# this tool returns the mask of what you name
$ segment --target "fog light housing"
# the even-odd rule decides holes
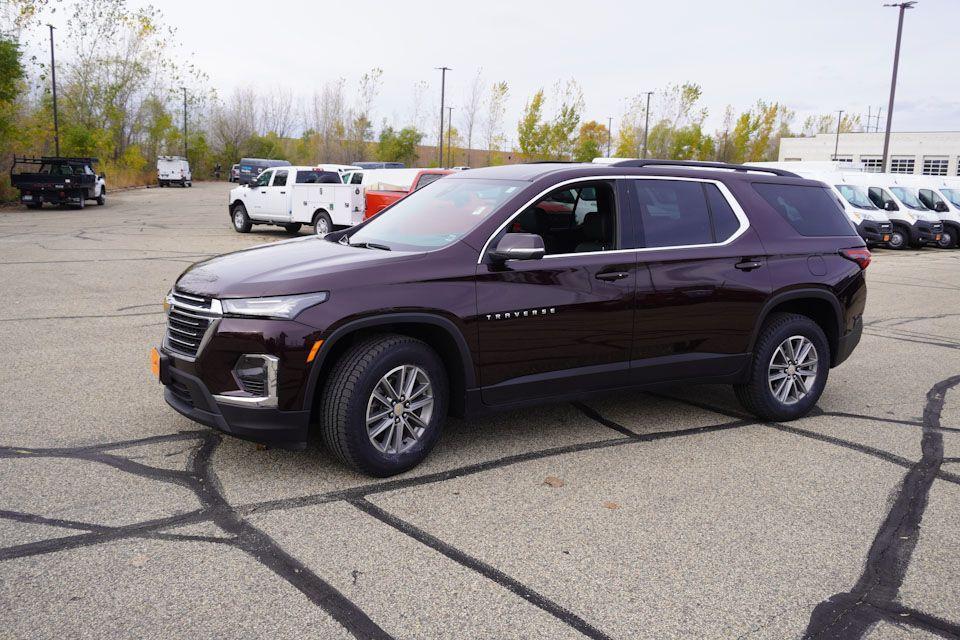
[[[239,388],[238,391],[213,396],[217,402],[242,406],[277,407],[277,379],[278,357],[264,354],[243,354],[237,361],[232,371],[233,376]]]

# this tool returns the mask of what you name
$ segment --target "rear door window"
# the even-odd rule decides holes
[[[754,190],[800,234],[806,236],[847,236],[857,234],[837,201],[826,187],[764,183],[753,183]]]
[[[633,180],[630,191],[633,196],[633,204],[640,216],[645,247],[652,248],[710,244],[716,242],[709,209],[702,185],[696,181],[668,180]]]
[[[286,186],[288,173],[286,170],[277,170],[274,175],[273,186],[277,187],[280,186]]]

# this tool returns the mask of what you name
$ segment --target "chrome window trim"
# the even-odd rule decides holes
[[[574,178],[557,183],[540,192],[520,207],[487,238],[476,264],[482,264],[484,258],[488,253],[492,241],[521,213],[538,200],[554,190],[578,182],[586,182],[628,180],[662,180],[705,183],[716,185],[740,223],[739,228],[728,238],[722,242],[686,245],[674,245],[662,247],[644,247],[604,251],[580,252],[546,255],[540,260],[580,256],[586,256],[602,254],[607,255],[630,253],[641,253],[681,249],[689,249],[709,247],[719,247],[729,245],[743,235],[750,227],[749,219],[734,195],[722,181],[708,178],[669,176],[607,175],[598,175]]]

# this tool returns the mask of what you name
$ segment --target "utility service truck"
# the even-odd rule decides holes
[[[360,185],[343,184],[341,176],[344,165],[322,165],[313,167],[305,166],[285,166],[269,168],[261,172],[252,183],[231,189],[228,202],[229,212],[235,231],[242,233],[249,232],[254,224],[265,224],[281,226],[291,233],[298,233],[304,224],[312,225],[315,233],[321,237],[337,228],[349,227],[363,220],[364,192]]]

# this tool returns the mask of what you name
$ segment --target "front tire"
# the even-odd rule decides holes
[[[100,193],[96,199],[98,206],[102,206],[104,205],[106,200],[105,199],[106,192],[105,188],[102,188]]]
[[[384,334],[371,337],[353,346],[332,367],[320,400],[320,432],[324,445],[342,462],[372,476],[385,477],[408,471],[425,459],[437,442],[446,416],[448,397],[448,385],[446,371],[437,353],[422,341],[403,335]]]
[[[937,246],[944,249],[949,249],[956,248],[958,245],[957,229],[951,226],[944,225],[944,228]]]
[[[805,416],[819,399],[827,381],[831,357],[829,344],[822,329],[810,318],[798,314],[774,313],[767,319],[758,337],[747,383],[734,386],[735,393],[743,407],[763,420],[776,421],[789,421]]]
[[[892,230],[890,235],[890,239],[887,244],[889,248],[896,250],[901,250],[907,247],[909,240],[909,234],[905,229],[897,225],[895,225]]]
[[[233,208],[231,213],[233,225],[235,229],[238,233],[247,233],[251,230],[253,226],[243,203],[237,203]]]

